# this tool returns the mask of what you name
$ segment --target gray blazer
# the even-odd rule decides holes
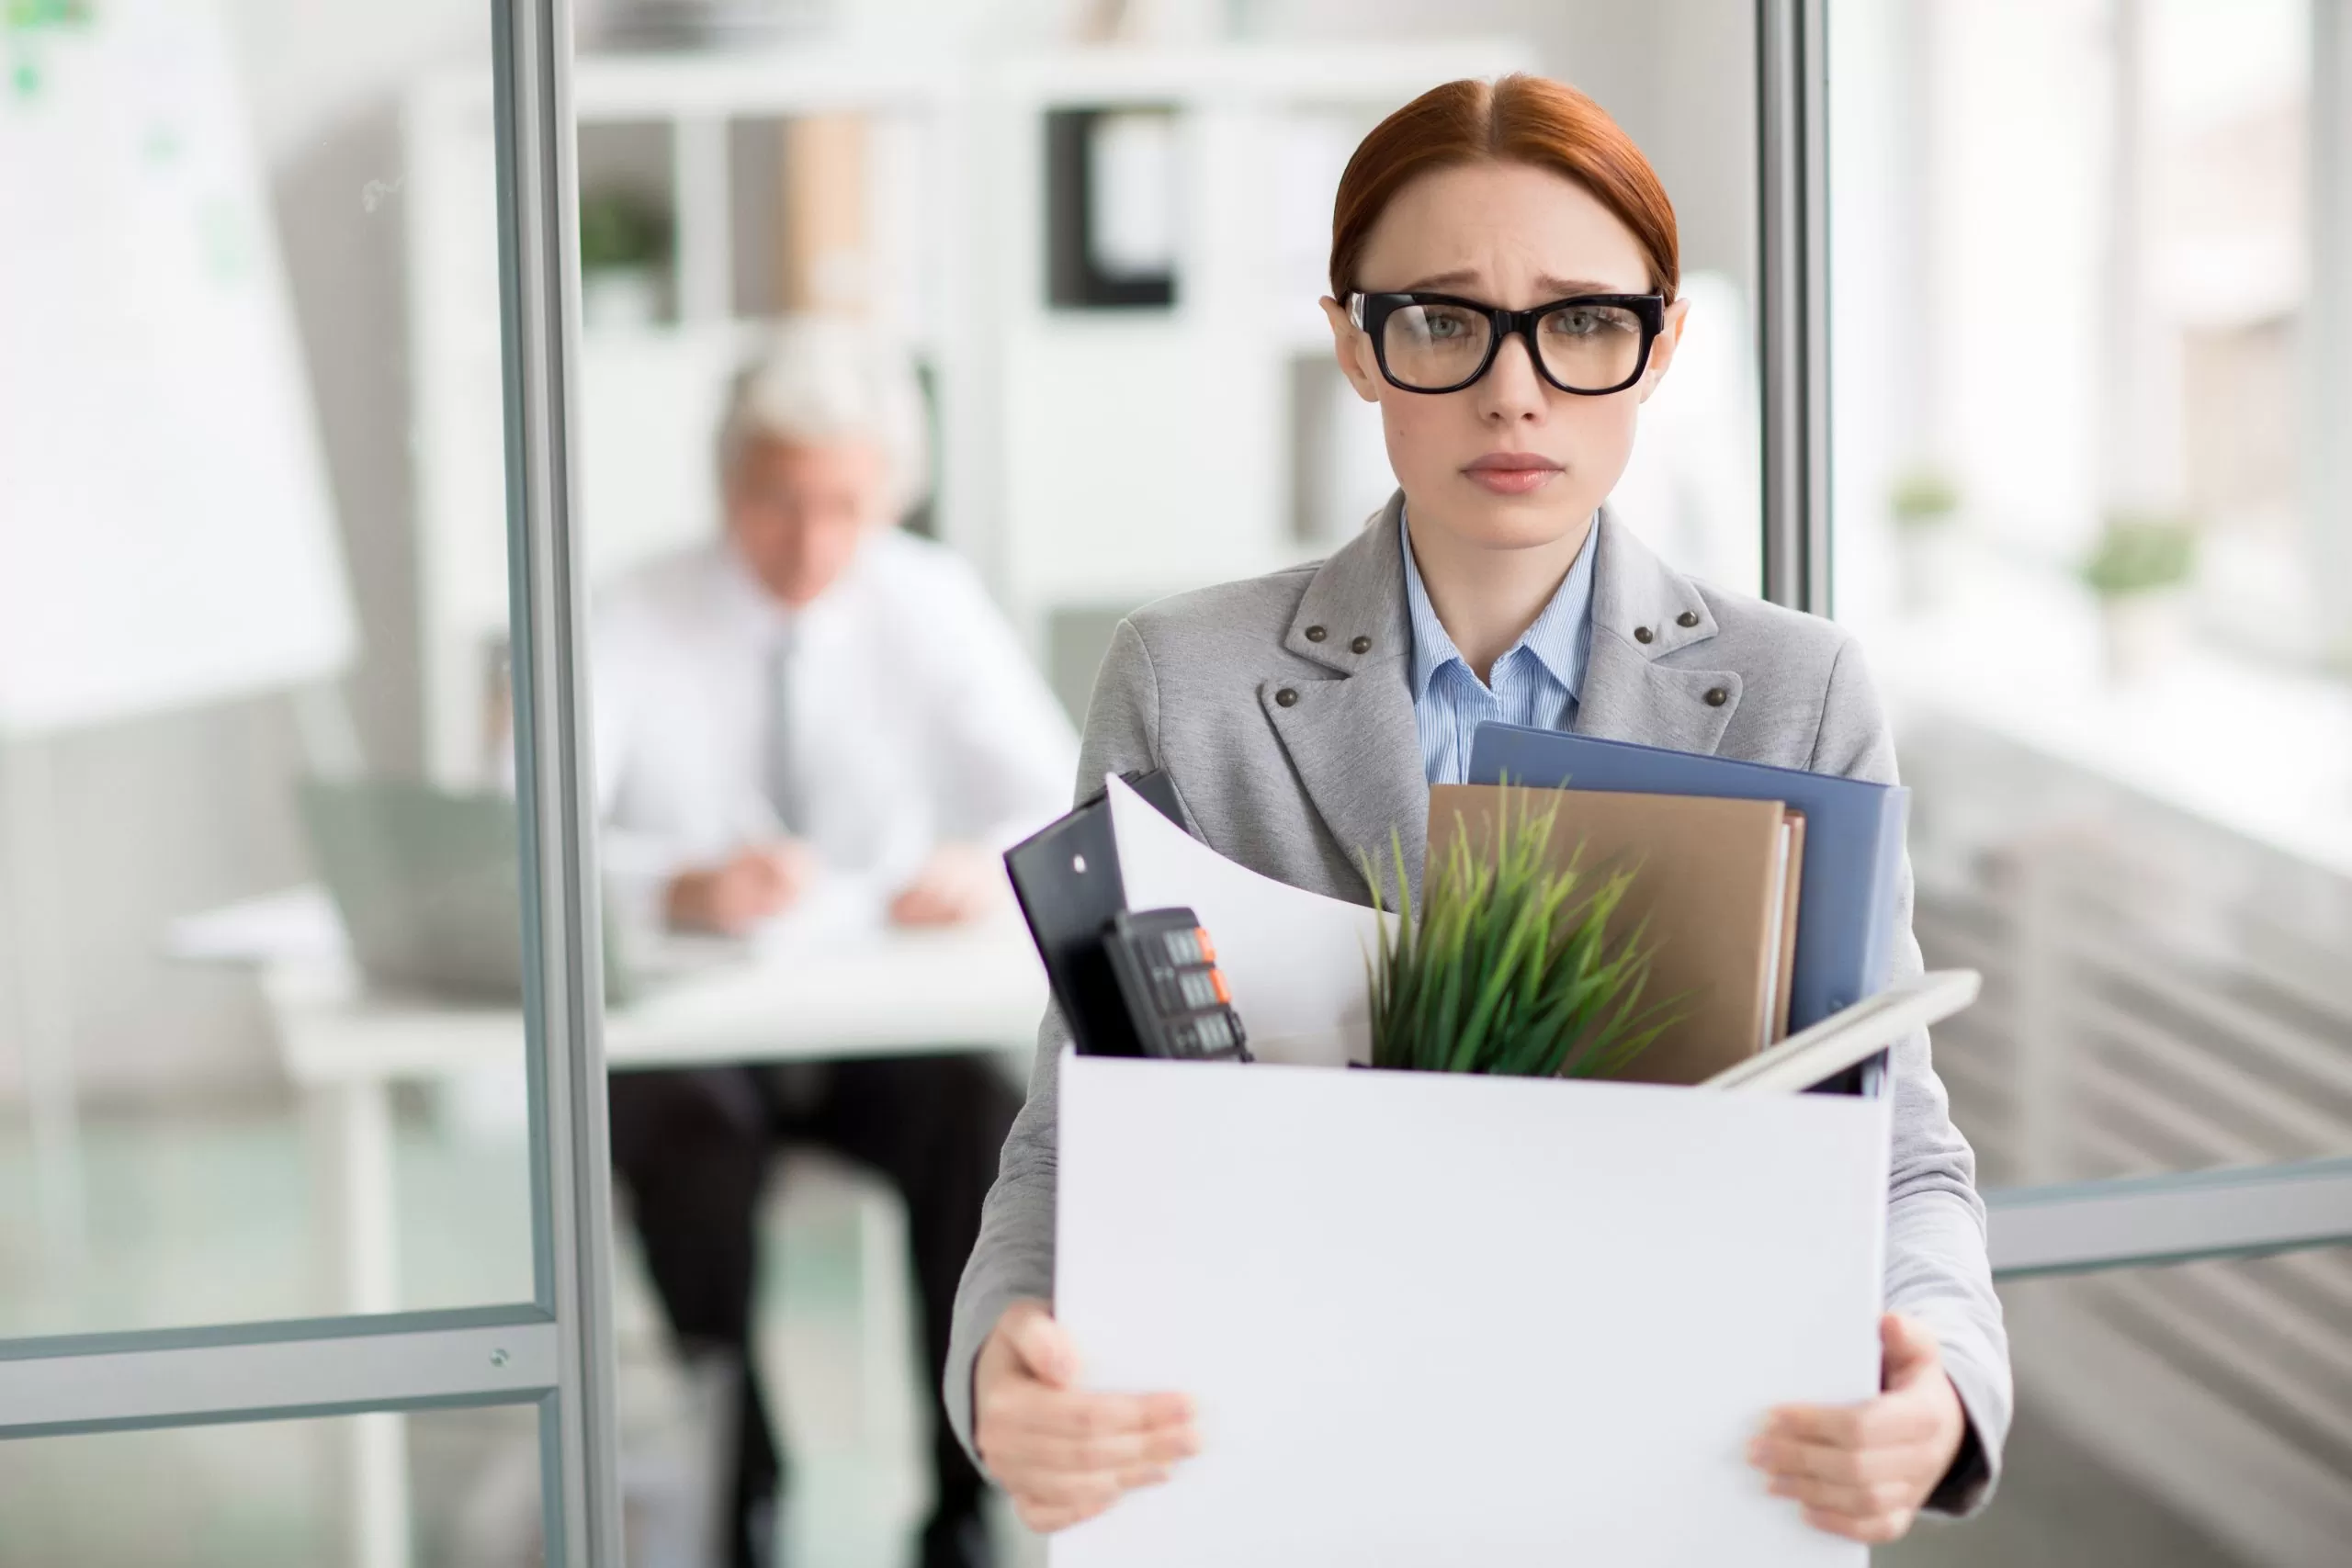
[[[1261,873],[1324,895],[1367,901],[1354,854],[1402,829],[1410,874],[1419,877],[1428,790],[1408,682],[1409,638],[1397,525],[1401,493],[1327,561],[1179,595],[1144,608],[1119,625],[1097,680],[1084,731],[1078,795],[1098,792],[1106,773],[1159,767],[1170,773],[1192,831],[1220,853]],[[1890,783],[1897,778],[1893,743],[1856,640],[1835,624],[1694,581],[1669,569],[1605,511],[1598,525],[1590,653],[1574,728],[1585,734]],[[1885,1300],[1933,1330],[1971,1421],[1973,1438],[1931,1506],[1960,1513],[1981,1506],[1996,1472],[2012,1402],[2002,1308],[1992,1289],[1972,1149],[1951,1123],[1924,1031],[1895,1047]],[[973,1362],[981,1342],[1012,1300],[1051,1295],[1054,1276],[1057,1065],[1068,1032],[1052,1011],[1043,1023],[1029,1098],[1010,1135],[957,1298],[944,1395],[956,1431],[971,1447]],[[1898,901],[1897,979],[1920,972],[1907,861]]]

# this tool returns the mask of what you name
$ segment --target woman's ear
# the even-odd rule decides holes
[[[1687,296],[1666,306],[1661,331],[1653,344],[1641,385],[1641,401],[1647,400],[1667,372],[1678,349],[1689,312],[1690,301]]]
[[[1336,362],[1363,401],[1377,402],[1380,378],[1369,338],[1351,322],[1346,310],[1336,299],[1326,295],[1318,302],[1332,331]]]

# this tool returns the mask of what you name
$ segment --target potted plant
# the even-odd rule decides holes
[[[2108,516],[2097,545],[2079,569],[2081,579],[2099,600],[2107,669],[2110,680],[2122,683],[2142,680],[2169,660],[2185,639],[2187,585],[2194,568],[2196,530],[2190,519],[2169,513],[2121,511]]]
[[[1560,793],[1539,810],[1533,790],[1507,790],[1492,843],[1472,848],[1469,832],[1458,833],[1428,871],[1417,922],[1399,842],[1391,840],[1403,915],[1371,963],[1372,1066],[1384,1068],[1545,1077],[1608,1077],[1621,1073],[1674,1021],[1674,998],[1642,1005],[1656,947],[1645,942],[1646,920],[1620,934],[1610,929],[1636,874],[1623,868],[1595,879],[1572,858],[1562,866],[1550,852]],[[1364,869],[1375,909],[1382,907],[1384,881],[1367,855]]]
[[[648,325],[660,318],[671,254],[671,225],[667,212],[657,202],[626,188],[609,188],[582,195],[579,212],[583,325],[593,330]]]
[[[1955,482],[1940,469],[1921,466],[1898,478],[1889,495],[1888,509],[1894,528],[1903,602],[1912,611],[1928,611],[1943,602],[1954,572],[1957,514],[1962,499]]]

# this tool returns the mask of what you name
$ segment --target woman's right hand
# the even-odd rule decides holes
[[[1165,1482],[1174,1463],[1199,1451],[1191,1398],[1178,1393],[1127,1394],[1082,1392],[1078,1386],[1079,1360],[1075,1347],[1042,1301],[1027,1298],[1009,1305],[978,1354],[974,1379],[975,1445],[987,1469],[1008,1492],[1023,1524],[1043,1534],[1057,1531],[1098,1515],[1131,1489]]]

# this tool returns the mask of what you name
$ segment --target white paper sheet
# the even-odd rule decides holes
[[[1332,1066],[1370,1059],[1369,960],[1396,917],[1290,886],[1241,867],[1195,840],[1114,775],[1106,782],[1126,905],[1131,910],[1189,906],[1210,934],[1254,1055],[1261,1062]]]
[[[1768,1407],[1789,1401],[1858,1401],[1876,1391],[1887,1132],[1884,1102],[1844,1098],[1710,1095],[1673,1088],[1064,1056],[1061,1066],[1057,1310],[1082,1350],[1090,1387],[1186,1390],[1198,1398],[1204,1450],[1173,1478],[1053,1539],[1053,1568],[1399,1568],[1736,1563],[1745,1568],[1863,1568],[1865,1549],[1812,1530],[1744,1463],[1743,1450]]]

